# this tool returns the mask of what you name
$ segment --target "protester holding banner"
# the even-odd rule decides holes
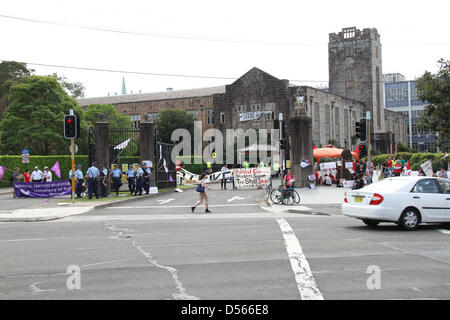
[[[205,213],[209,213],[211,212],[208,208],[208,198],[206,193],[206,189],[210,189],[206,186],[206,179],[207,177],[205,173],[199,176],[200,182],[197,186],[196,190],[199,194],[199,199],[197,203],[192,207],[191,208],[192,213],[194,213],[195,208],[198,206],[205,200],[205,209],[206,207]]]
[[[44,167],[43,178],[43,182],[52,182],[52,174],[48,167],[46,166]]]
[[[43,174],[41,170],[36,166],[34,169],[35,169],[31,174],[31,178],[32,182],[42,182],[43,176]]]
[[[11,175],[10,180],[12,185],[14,186],[14,182],[20,182],[20,180],[22,177],[20,173],[20,169],[17,167],[16,167]],[[15,191],[13,191],[13,197],[15,198],[16,196]]]
[[[29,172],[29,168],[26,168],[24,171],[23,176],[24,182],[27,183],[31,182],[31,176]]]

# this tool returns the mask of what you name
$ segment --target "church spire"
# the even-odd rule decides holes
[[[122,95],[126,94],[126,91],[125,80],[123,76],[122,85],[122,93],[121,91]]]

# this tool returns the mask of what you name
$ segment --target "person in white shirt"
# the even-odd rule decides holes
[[[46,167],[48,166],[44,167],[43,177],[43,181],[46,182],[52,182],[52,174],[48,167]]]
[[[226,191],[226,180],[224,176],[224,173],[229,171],[228,166],[226,163],[221,169],[222,175],[221,183],[221,187],[222,191],[224,188]]]
[[[34,182],[41,182],[43,178],[43,174],[42,171],[39,170],[37,166],[36,166],[31,174],[31,181]]]

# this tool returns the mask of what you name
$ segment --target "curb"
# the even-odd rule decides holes
[[[293,208],[289,206],[286,206],[286,209],[281,210],[280,213],[283,212],[295,213],[302,214],[316,215],[331,216],[331,215],[327,213],[315,212],[314,209],[304,206],[297,206],[300,208]],[[267,208],[272,208],[274,209],[272,201],[265,196],[263,196],[259,201],[260,206],[262,209]]]
[[[90,209],[84,212],[80,213],[54,215],[40,216],[28,217],[30,216],[20,217],[0,217],[0,222],[41,222],[48,221],[65,218],[72,216],[86,213],[93,210],[95,208],[91,207]]]

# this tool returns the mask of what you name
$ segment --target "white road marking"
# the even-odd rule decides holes
[[[294,232],[286,220],[282,218],[276,218],[283,235],[286,248],[295,277],[302,300],[324,300],[324,299],[319,289],[312,273],[308,262],[303,252],[299,242]]]
[[[32,241],[38,241],[47,240],[44,238],[30,238],[26,239],[14,239],[4,240],[0,240],[0,242],[15,242]]]
[[[158,200],[160,203],[160,205],[170,202],[176,199],[172,198],[170,199],[162,200]]]
[[[246,199],[243,197],[235,196],[227,200],[228,204],[229,203],[236,200],[242,200]]]
[[[163,208],[189,208],[192,206],[188,205],[179,205],[177,206],[127,206],[119,207],[117,206],[107,207],[107,209],[142,209]],[[209,207],[223,207],[252,206],[259,206],[259,204],[257,203],[253,203],[249,204],[229,204],[213,205],[209,205]],[[204,205],[202,205],[198,207],[204,207]]]
[[[128,258],[126,259],[118,259],[112,260],[101,262],[90,264],[82,265],[82,267],[89,267],[98,265],[111,263],[115,262],[126,261],[132,260],[136,260],[139,258]]]
[[[412,290],[417,292],[421,292],[421,290],[416,287],[411,287]]]
[[[450,234],[450,230],[444,229],[439,229],[438,231],[445,234]]]
[[[173,279],[178,290],[178,293],[173,293],[172,297],[177,300],[199,300],[199,298],[187,294],[186,290],[183,286],[179,279],[177,274],[178,270],[172,267],[159,264],[157,260],[156,261],[150,253],[145,251],[142,247],[137,245],[135,241],[131,241],[132,246],[138,250],[150,263],[157,267],[168,271],[171,275]],[[107,229],[115,234],[114,238],[128,240],[131,238],[129,232],[134,230],[124,228],[120,228],[113,224],[106,224]]]
[[[56,291],[56,289],[47,289],[43,290],[37,287],[37,283],[38,284],[41,282],[36,282],[30,285],[30,286],[32,289],[32,295],[34,295],[44,292],[49,292]]]

